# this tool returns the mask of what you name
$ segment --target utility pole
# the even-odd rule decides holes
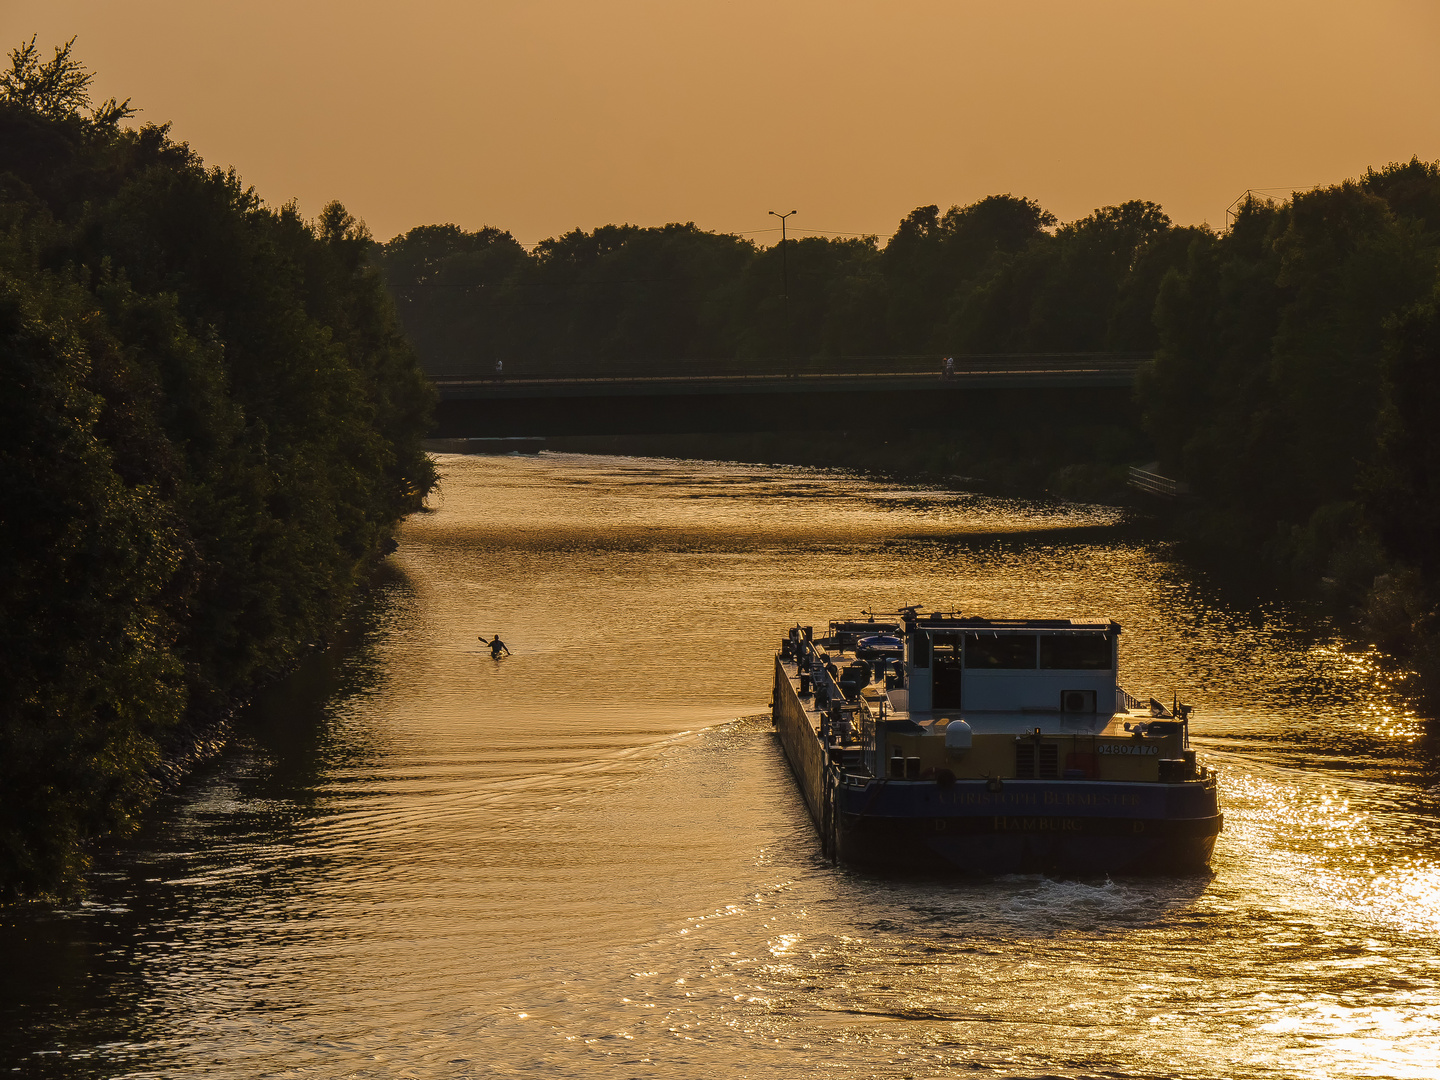
[[[782,278],[784,290],[784,296],[788,306],[788,268],[786,254],[786,219],[798,212],[793,209],[784,215],[771,210],[769,214],[778,217],[782,224],[782,239],[781,243],[782,259]]]
[[[791,323],[790,307],[788,293],[788,261],[786,247],[786,219],[798,212],[793,209],[787,213],[782,214],[772,210],[768,213],[781,219],[782,229],[781,251],[782,255],[782,279],[787,328],[787,346],[792,353],[794,352],[793,335],[793,327]]]

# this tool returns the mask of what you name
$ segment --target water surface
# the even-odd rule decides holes
[[[1440,1056],[1440,870],[1434,769],[1425,727],[1390,684],[1375,655],[1304,606],[1229,593],[1129,529],[1112,508],[1002,500],[805,469],[546,454],[528,457],[443,457],[444,493],[407,523],[379,590],[351,640],[262,701],[228,754],[165,809],[147,837],[99,865],[90,901],[70,911],[8,913],[0,927],[0,1066],[31,1076],[598,1077],[862,1077],[943,1076],[1430,1077]],[[898,881],[857,874],[826,863],[766,720],[772,651],[784,629],[904,602],[995,616],[1111,616],[1122,623],[1122,681],[1133,694],[1195,701],[1195,742],[1221,772],[1226,823],[1209,877],[1161,879]],[[476,638],[499,631],[515,654],[496,663]]]

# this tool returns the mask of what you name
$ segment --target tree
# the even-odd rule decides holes
[[[1055,217],[1032,200],[1006,194],[989,196],[965,207],[953,206],[941,216],[936,205],[920,207],[904,218],[883,252],[883,266],[889,297],[889,329],[893,350],[910,353],[926,351],[966,351],[954,341],[949,315],[962,305],[986,273],[993,272],[1005,257],[1015,255],[1045,235],[1045,230],[1056,225]]]
[[[90,87],[94,78],[72,55],[75,37],[55,48],[55,55],[47,62],[41,62],[35,35],[30,40],[10,52],[11,67],[0,75],[0,98],[51,120],[64,120],[78,117],[88,109],[90,122],[96,126],[115,127],[120,120],[133,114],[129,99],[119,103],[113,97],[97,107],[91,108]]]
[[[159,759],[159,739],[177,722],[186,702],[182,665],[173,649],[176,629],[166,609],[166,595],[184,558],[185,536],[179,516],[154,483],[127,483],[102,429],[109,422],[111,440],[143,439],[144,419],[107,416],[107,402],[89,388],[96,365],[124,360],[85,290],[41,270],[9,240],[0,247],[0,432],[0,640],[0,897],[39,893],[72,880],[84,864],[85,840],[127,834],[152,791],[148,771]]]
[[[951,338],[957,351],[986,352],[1146,351],[1156,343],[1150,316],[1161,281],[1167,269],[1183,260],[1188,241],[1174,242],[1172,224],[1158,205],[1137,199],[1117,206],[1100,208],[1087,217],[1060,227],[1053,235],[1038,232],[1020,252],[994,261],[990,273],[957,301],[951,320]]]
[[[32,894],[71,887],[94,842],[126,836],[157,789],[154,772],[182,717],[200,723],[228,709],[327,636],[403,516],[435,485],[434,468],[421,446],[433,397],[397,324],[365,227],[334,202],[309,222],[291,205],[272,210],[233,171],[211,170],[160,126],[132,130],[80,113],[89,83],[65,46],[42,65],[32,43],[16,51],[0,108],[0,490],[0,845],[0,894]]]
[[[1385,546],[1402,562],[1420,570],[1432,587],[1440,580],[1440,428],[1435,421],[1440,414],[1440,293],[1396,319],[1388,338],[1384,367],[1384,403],[1380,421],[1379,453],[1373,473],[1367,479],[1364,496]]]

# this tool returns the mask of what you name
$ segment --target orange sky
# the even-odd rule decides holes
[[[424,222],[503,226],[528,245],[578,225],[687,221],[772,242],[766,210],[800,210],[791,223],[803,229],[887,235],[915,205],[965,203],[998,191],[1032,196],[1065,221],[1130,197],[1157,200],[1177,222],[1224,224],[1226,207],[1245,188],[1287,188],[1334,182],[1394,159],[1440,158],[1440,5],[1431,0],[1248,0],[1093,0],[969,3],[958,0],[708,0],[246,0],[0,0],[0,41],[7,49],[36,32],[46,50],[71,35],[102,96],[131,96],[145,121],[167,121],[213,165],[233,165],[272,204],[295,198],[308,215],[338,197],[382,239]]]

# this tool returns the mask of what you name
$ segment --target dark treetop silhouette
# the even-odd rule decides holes
[[[122,128],[129,104],[89,105],[90,78],[64,45],[43,63],[33,41],[15,50],[0,83],[0,691],[0,896],[62,890],[75,882],[91,841],[126,834],[153,793],[164,753],[256,684],[290,666],[308,645],[323,640],[400,516],[415,508],[435,481],[421,446],[433,397],[400,333],[381,279],[367,264],[369,236],[337,203],[309,223],[291,206],[272,210],[233,173],[208,168],[164,127]]]

